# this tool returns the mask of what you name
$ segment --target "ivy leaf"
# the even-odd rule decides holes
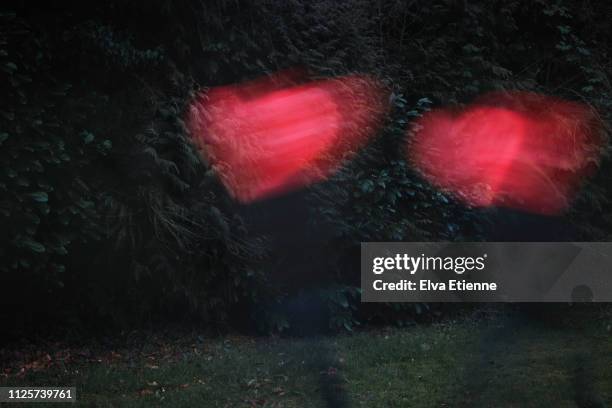
[[[10,74],[18,70],[18,68],[16,64],[12,62],[6,62],[4,71]]]
[[[31,250],[32,252],[41,253],[45,252],[45,246],[39,242],[36,241],[28,238],[22,238],[18,243],[19,246],[24,247]]]
[[[30,194],[30,196],[33,200],[37,202],[44,203],[48,202],[48,197],[47,193],[40,191],[39,192],[35,192]]]
[[[94,206],[94,202],[87,200],[80,199],[77,203],[78,206],[83,209],[93,208]]]
[[[371,180],[365,180],[361,183],[360,187],[363,193],[369,193],[373,191],[374,189],[374,182]]]
[[[343,294],[339,294],[338,297],[338,304],[344,308],[348,308],[349,306],[349,304],[346,298]]]
[[[85,144],[88,144],[92,142],[95,138],[95,137],[91,132],[85,131],[80,135],[84,138],[83,139]]]

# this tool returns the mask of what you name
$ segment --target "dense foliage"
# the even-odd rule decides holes
[[[405,164],[403,147],[409,122],[434,106],[464,103],[485,91],[504,89],[533,90],[586,102],[608,119],[612,108],[612,68],[607,39],[612,38],[611,7],[604,1],[573,2],[560,0],[472,2],[445,0],[424,4],[418,2],[349,0],[179,1],[159,0],[151,2],[110,1],[91,9],[91,5],[37,9],[5,4],[0,17],[0,64],[3,74],[0,108],[0,223],[0,282],[3,319],[29,328],[42,316],[66,322],[147,323],[179,316],[212,325],[236,324],[268,331],[309,325],[351,329],[357,322],[382,320],[405,323],[428,309],[427,305],[362,307],[359,303],[358,242],[369,240],[483,240],[496,212],[467,209],[425,183]],[[231,200],[189,139],[183,120],[186,106],[200,88],[233,83],[298,65],[315,78],[363,71],[380,78],[391,92],[389,117],[375,142],[330,180],[295,194],[246,208]],[[578,226],[577,239],[608,239],[612,230],[610,164],[606,161],[563,221]]]

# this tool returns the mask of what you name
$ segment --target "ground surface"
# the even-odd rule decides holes
[[[461,319],[444,323],[406,328],[370,331],[347,335],[301,339],[230,337],[210,339],[195,335],[172,340],[151,337],[141,344],[109,351],[97,346],[65,349],[60,345],[47,352],[31,350],[19,353],[2,350],[4,365],[0,385],[71,385],[77,387],[79,406],[96,407],[362,407],[599,407],[612,406],[612,335],[606,322],[594,317],[582,316],[569,322],[554,318],[554,324],[549,321],[550,316],[528,317],[520,311],[479,319]]]

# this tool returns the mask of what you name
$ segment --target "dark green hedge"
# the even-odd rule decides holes
[[[608,38],[612,38],[608,2],[536,1],[471,2],[444,0],[431,3],[352,0],[179,1],[159,0],[151,2],[112,1],[96,5],[48,5],[43,9],[3,5],[0,28],[0,66],[2,73],[0,112],[0,224],[1,319],[27,330],[42,319],[70,324],[147,324],[168,319],[202,322],[211,326],[234,325],[268,331],[311,326],[350,330],[356,323],[372,321],[407,323],[429,311],[426,305],[364,307],[359,304],[358,243],[365,240],[409,240],[484,239],[491,214],[464,208],[423,182],[402,160],[408,123],[433,106],[462,103],[483,92],[498,89],[529,89],[590,103],[605,116],[612,106]],[[200,88],[238,82],[297,65],[305,68],[314,78],[363,71],[381,78],[391,92],[389,117],[377,139],[348,166],[325,182],[288,197],[246,208],[231,201],[190,142],[182,119],[188,102]],[[578,225],[581,239],[607,239],[610,235],[610,169],[607,161],[563,221]],[[300,221],[289,213],[302,210]],[[287,236],[287,219],[295,230]]]

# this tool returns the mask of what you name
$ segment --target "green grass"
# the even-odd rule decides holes
[[[10,375],[0,380],[0,385],[69,385],[77,387],[80,407],[326,407],[324,391],[342,389],[335,395],[346,394],[351,407],[600,407],[612,405],[612,336],[599,324],[545,326],[537,322],[504,318],[482,322],[468,320],[401,329],[393,329],[322,338],[293,339],[233,337],[218,339],[187,338],[168,343],[153,341],[135,349],[126,349],[102,357],[102,362],[78,360],[38,370],[29,370],[23,376]]]

